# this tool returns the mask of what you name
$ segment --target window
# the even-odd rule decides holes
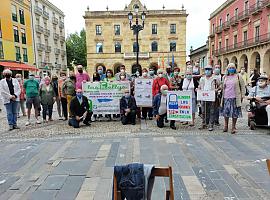
[[[157,34],[157,24],[152,24],[152,34]]]
[[[20,23],[24,25],[25,25],[24,11],[25,10],[20,9],[19,11],[20,19]]]
[[[97,43],[96,46],[96,53],[103,53],[103,44],[101,43]]]
[[[20,61],[21,60],[20,47],[15,46],[16,54],[16,61]]]
[[[258,27],[255,27],[255,41],[258,42],[259,42],[260,38],[260,26],[256,26]]]
[[[248,36],[248,32],[246,31],[244,31],[243,34],[244,41],[244,45],[247,45]]]
[[[121,53],[121,44],[118,42],[116,42],[115,45],[115,53]]]
[[[230,20],[230,14],[227,14],[226,18],[226,22],[229,22]]]
[[[11,6],[12,8],[11,7],[12,11],[12,20],[17,22],[18,21],[17,18],[17,7],[14,5]]]
[[[171,24],[170,27],[170,34],[176,34],[176,24]]]
[[[22,44],[26,44],[26,38],[25,29],[21,29],[21,34]]]
[[[247,11],[249,10],[249,1],[246,1],[244,6],[244,10]]]
[[[120,25],[114,25],[114,29],[115,35],[120,35],[121,33],[120,29]]]
[[[3,45],[2,41],[0,41],[0,59],[4,59],[4,56]]]
[[[234,12],[235,18],[238,18],[238,11],[239,11],[237,7]]]
[[[176,42],[170,42],[170,52],[175,51],[176,51]]]
[[[1,21],[1,17],[0,19],[0,38],[2,38],[2,34]]]
[[[27,49],[25,48],[23,48],[23,60],[24,62],[28,62],[28,60]]]
[[[19,42],[19,36],[18,27],[14,26],[13,28],[14,32],[14,40],[15,42]]]
[[[234,48],[236,48],[237,47],[238,37],[237,35],[234,35]]]
[[[219,52],[221,50],[222,46],[222,42],[220,40],[219,42],[219,48],[218,46]]]
[[[136,42],[134,42],[133,45],[133,52],[137,52],[137,49],[139,53],[139,44],[138,46]]]
[[[152,41],[151,48],[152,52],[157,52],[158,50],[158,44],[155,40],[153,43]]]
[[[102,35],[102,29],[101,25],[96,25],[96,35]]]
[[[219,22],[219,26],[222,26],[222,18],[220,18]]]
[[[229,39],[226,39],[225,42],[226,50],[228,50],[229,43]]]

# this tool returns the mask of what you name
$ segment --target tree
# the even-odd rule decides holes
[[[86,33],[84,29],[79,34],[76,32],[72,34],[69,35],[66,40],[67,58],[67,63],[70,68],[71,66],[72,61],[74,61],[74,64],[78,65],[79,64],[85,67],[87,66],[87,61],[86,57],[87,53],[86,46]]]

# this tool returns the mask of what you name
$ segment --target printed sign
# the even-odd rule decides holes
[[[152,99],[153,101],[152,93],[152,89],[153,79],[145,79],[137,78],[139,79],[135,79],[135,96],[136,102],[138,107],[152,107]]]
[[[85,96],[91,101],[92,101],[92,109],[94,114],[120,114],[120,100],[122,97],[125,89],[129,89],[130,91],[130,83],[128,82],[120,82],[117,81],[113,82],[88,82],[83,84],[83,91]]]
[[[214,90],[207,91],[199,90],[197,92],[197,100],[200,101],[214,102],[216,97],[215,92]]]
[[[169,91],[167,95],[167,116],[168,120],[172,120],[179,121],[188,122],[192,121],[192,92],[190,91]]]

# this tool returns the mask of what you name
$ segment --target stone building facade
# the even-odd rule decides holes
[[[85,13],[85,19],[87,47],[87,64],[88,72],[93,73],[96,69],[100,65],[107,69],[110,68],[116,73],[121,65],[125,65],[129,73],[134,73],[136,70],[136,36],[130,29],[128,15],[130,11],[134,13],[134,5],[139,5],[139,15],[144,11],[146,14],[145,27],[139,34],[139,45],[140,49],[139,58],[139,63],[142,68],[152,66],[158,68],[158,65],[163,68],[162,62],[166,68],[167,63],[172,64],[172,57],[173,55],[175,65],[181,68],[185,68],[186,56],[186,26],[187,14],[183,7],[181,10],[165,10],[164,6],[162,10],[149,10],[138,0],[132,0],[128,6],[126,6],[124,10],[116,11],[89,11],[89,8]],[[140,19],[138,23],[142,23]]]
[[[210,15],[210,23],[209,46],[210,52],[209,63],[217,63],[221,65],[224,70],[229,62],[233,62],[239,67],[245,67],[248,72],[252,69],[257,68],[261,73],[263,72],[270,73],[270,0],[228,0]]]
[[[208,63],[208,59],[209,45],[207,40],[206,44],[196,49],[193,49],[191,46],[190,52],[190,56],[189,54],[191,64],[194,65],[195,63],[199,63],[202,68],[206,66],[207,66]]]

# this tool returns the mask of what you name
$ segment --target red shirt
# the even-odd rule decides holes
[[[170,90],[170,85],[168,80],[166,78],[162,77],[163,78],[158,78],[154,79],[152,89],[152,94],[154,98],[160,91],[161,86],[163,85],[167,85]]]

